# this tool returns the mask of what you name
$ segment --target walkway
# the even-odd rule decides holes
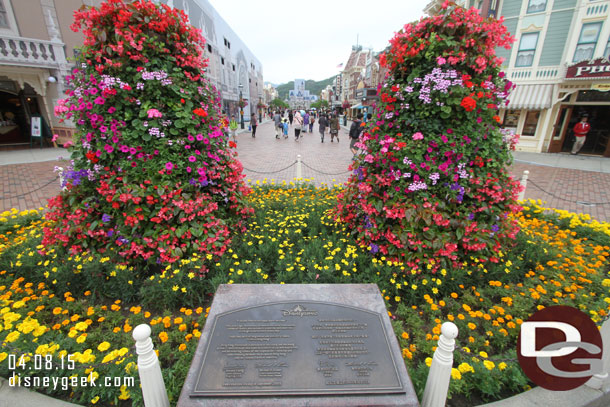
[[[266,122],[259,126],[256,138],[252,138],[246,128],[238,134],[238,156],[244,167],[244,172],[250,181],[292,181],[296,176],[296,157],[301,154],[303,178],[312,178],[316,185],[331,185],[344,183],[349,175],[347,168],[352,159],[346,127],[340,131],[340,142],[331,143],[328,135],[322,145],[315,125],[313,133],[305,133],[300,141],[295,141],[292,129],[288,139],[275,140],[272,122]],[[546,200],[548,206],[580,213],[586,213],[601,221],[610,221],[610,158],[575,156],[560,154],[539,154],[515,152],[515,162],[510,169],[515,177],[520,178],[524,170],[530,171],[526,198]],[[65,150],[58,149],[30,150],[0,152],[0,212],[13,208],[20,210],[38,208],[45,205],[47,199],[59,192],[59,182],[52,169],[57,165],[65,165],[56,158],[66,154]]]

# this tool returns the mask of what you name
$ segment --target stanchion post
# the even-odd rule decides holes
[[[519,194],[518,199],[519,201],[523,201],[524,200],[525,192],[527,185],[527,180],[529,175],[529,171],[524,169],[522,177],[520,181],[520,182],[522,186],[522,190]]]
[[[455,339],[458,334],[458,328],[453,322],[444,322],[441,327],[441,335],[438,342],[438,346],[434,354],[428,375],[426,385],[423,396],[421,407],[445,407],[446,401],[453,363],[453,354],[455,347]]]
[[[296,177],[299,181],[302,177],[302,158],[300,154],[298,155],[297,156],[296,173]]]
[[[142,324],[134,328],[132,336],[136,342],[136,352],[138,356],[138,361],[137,363],[144,403],[145,407],[168,407],[170,406],[158,358],[154,350],[154,346],[150,337],[151,333],[150,325]]]

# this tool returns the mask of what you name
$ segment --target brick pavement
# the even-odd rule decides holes
[[[245,131],[238,135],[238,157],[242,163],[247,179],[254,181],[273,180],[277,183],[284,181],[290,182],[296,178],[296,162],[298,153],[302,158],[303,178],[312,179],[316,185],[329,185],[345,183],[349,175],[347,168],[352,159],[346,129],[340,131],[340,142],[331,143],[328,133],[322,145],[315,125],[313,133],[306,133],[300,141],[294,141],[294,131],[290,130],[289,138],[276,140],[272,123],[267,121],[259,126],[256,138],[252,138],[249,132]],[[551,167],[520,163],[515,163],[509,168],[515,177],[520,178],[523,171],[529,169],[529,184],[524,197],[546,201],[548,206],[580,213],[586,213],[601,221],[610,221],[610,204],[602,205],[598,204],[610,202],[610,174]],[[55,165],[66,165],[57,161],[51,161],[28,164],[0,165],[0,212],[14,207],[20,210],[37,208],[45,205],[48,198],[60,192],[59,183],[53,171]],[[583,202],[598,203],[597,205],[584,205]]]

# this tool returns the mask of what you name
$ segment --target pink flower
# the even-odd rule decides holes
[[[59,136],[56,134],[54,134],[52,138],[52,142],[55,142],[58,138]]]
[[[149,109],[147,112],[148,118],[160,118],[162,117],[162,113],[156,109]]]
[[[191,156],[187,159],[191,162],[195,162],[196,161],[196,157],[192,156]]]
[[[171,171],[174,167],[173,163],[169,162],[167,162],[165,166],[165,168],[169,171]]]
[[[441,56],[437,57],[437,64],[439,65],[443,65],[447,62],[446,59]]]
[[[415,132],[417,133],[413,134],[412,139],[415,140],[420,140],[424,138],[423,134],[420,132]]]
[[[95,104],[102,105],[105,103],[105,99],[101,97],[97,97],[94,101]]]

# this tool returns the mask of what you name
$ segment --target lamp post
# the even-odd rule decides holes
[[[239,95],[239,99],[241,122],[241,129],[244,129],[244,120],[243,113],[244,115],[243,106],[243,95],[242,93],[243,85],[240,84],[239,87],[240,94]]]

